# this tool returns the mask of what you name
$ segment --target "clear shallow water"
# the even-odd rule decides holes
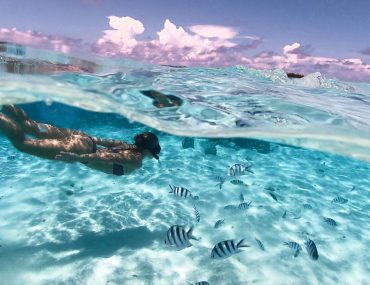
[[[162,149],[160,162],[146,160],[142,169],[127,177],[114,177],[89,169],[82,165],[47,161],[16,151],[4,137],[0,137],[1,157],[0,216],[0,275],[5,284],[178,284],[206,280],[213,284],[367,284],[370,270],[369,253],[369,211],[370,165],[362,160],[268,142],[223,138],[227,136],[268,133],[275,140],[287,140],[287,134],[291,135],[289,142],[320,148],[326,140],[315,140],[317,122],[325,132],[341,137],[341,148],[334,146],[332,151],[366,159],[368,147],[368,86],[325,80],[325,84],[334,85],[317,87],[297,86],[305,83],[287,81],[279,71],[271,72],[241,71],[237,68],[217,70],[188,70],[131,63],[122,74],[112,68],[111,75],[95,75],[64,73],[41,75],[0,74],[0,91],[2,103],[46,100],[47,104],[39,103],[22,105],[29,115],[39,121],[82,130],[94,135],[131,141],[133,135],[150,127],[129,121],[120,115],[84,111],[77,107],[99,111],[112,111],[173,133],[218,136],[212,139],[195,139],[195,149],[182,149],[182,138],[158,131]],[[194,241],[192,247],[179,251],[168,250],[163,243],[167,229],[173,224],[195,225],[194,234],[200,241]],[[179,95],[188,100],[180,109],[156,109],[137,90],[156,88],[166,93]],[[210,260],[211,249],[219,240],[244,238],[251,247],[225,260]],[[241,178],[248,186],[236,186],[227,181],[219,191],[215,176],[226,175],[228,167],[236,163],[252,163],[254,173]],[[196,204],[202,220],[196,225],[192,201],[177,199],[168,193],[168,183],[185,187],[200,197]],[[310,260],[303,244],[307,236],[316,242],[320,256],[318,261]],[[238,204],[240,192],[252,205],[247,211],[226,211],[223,206]],[[298,241],[304,249],[297,258],[282,242]],[[335,219],[339,225],[333,228],[323,222],[323,216]],[[342,205],[330,203],[338,194],[349,200]],[[205,147],[216,144],[217,155],[205,155]],[[214,223],[219,219],[225,219],[225,225],[214,230]],[[236,120],[246,120],[251,126],[237,127]],[[273,187],[278,201],[273,200],[266,189]],[[263,241],[266,251],[260,250],[254,238]],[[270,88],[281,93],[262,93],[263,88]],[[351,143],[355,133],[362,145]],[[288,96],[288,100],[277,100],[274,96]],[[334,103],[330,108],[322,104],[326,100]],[[188,75],[194,82],[183,84]],[[305,209],[303,204],[310,204],[313,209]],[[65,102],[71,106],[58,104],[53,101]],[[244,81],[236,75],[243,72]],[[352,102],[350,96],[360,96]],[[234,95],[228,91],[239,89]],[[315,94],[320,94],[320,101],[315,98]],[[351,88],[362,90],[356,93]],[[224,109],[216,106],[224,104]]]

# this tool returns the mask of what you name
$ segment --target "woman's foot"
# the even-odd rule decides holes
[[[26,113],[20,108],[13,104],[9,105],[3,105],[1,111],[10,118],[21,124],[25,121],[29,119]]]

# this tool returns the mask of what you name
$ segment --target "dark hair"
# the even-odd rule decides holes
[[[158,154],[160,153],[161,149],[158,138],[156,135],[150,132],[145,132],[135,136],[134,139],[135,145],[139,148],[143,150],[147,150],[157,159],[159,159]]]

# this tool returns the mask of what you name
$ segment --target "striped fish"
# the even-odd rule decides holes
[[[238,206],[232,205],[228,205],[223,208],[226,210],[234,210],[238,209]]]
[[[250,166],[247,166],[243,164],[235,164],[229,168],[228,172],[228,176],[232,176],[232,177],[245,175],[247,173],[245,172],[255,173],[249,168],[251,168],[251,164]]]
[[[239,209],[243,210],[248,209],[252,202],[252,201],[250,202],[244,202],[239,204],[238,207]]]
[[[194,208],[194,212],[196,219],[197,223],[201,222],[200,221],[200,214],[195,205],[192,207]]]
[[[344,204],[348,202],[348,199],[346,199],[340,196],[338,196],[334,198],[331,202],[331,203]]]
[[[198,282],[194,283],[196,284],[191,283],[187,283],[190,285],[209,285],[210,283],[206,281],[200,281]]]
[[[271,192],[269,192],[269,194],[275,201],[279,201],[278,200],[275,194]]]
[[[285,219],[287,214],[287,211],[285,210],[282,216],[283,219]]]
[[[240,185],[247,186],[242,180],[236,179],[232,179],[234,180],[230,180],[230,183],[234,185]]]
[[[244,238],[237,243],[233,240],[228,240],[222,241],[216,244],[212,250],[211,254],[211,258],[214,259],[222,259],[227,258],[234,254],[238,253],[242,251],[241,249],[245,247],[251,247],[248,245],[243,244],[244,240]]]
[[[243,203],[244,201],[244,195],[241,193],[239,197],[240,202]]]
[[[259,239],[255,238],[256,241],[259,247],[263,252],[265,249],[263,244]]]
[[[319,257],[316,245],[315,244],[312,240],[308,239],[305,243],[306,249],[308,254],[312,260],[317,260]]]
[[[324,217],[324,222],[331,226],[337,226],[337,222],[333,219]]]
[[[171,190],[169,193],[173,194],[178,197],[186,199],[187,198],[192,198],[196,200],[198,198],[197,196],[193,196],[189,190],[183,187],[172,186],[170,183],[169,186]]]
[[[303,208],[306,209],[307,209],[311,210],[312,208],[312,206],[310,204],[306,203],[307,204],[303,204]]]
[[[216,229],[224,225],[225,224],[224,220],[220,220],[216,221],[216,222],[214,226],[215,229],[216,227]]]
[[[297,242],[291,241],[289,242],[284,242],[284,246],[285,245],[294,250],[295,254],[294,253],[294,257],[297,257],[302,249],[302,248]]]
[[[220,187],[219,188],[221,191],[223,184],[224,184],[226,180],[225,177],[220,176],[216,176],[216,181],[219,183],[215,185]]]
[[[164,242],[165,242],[165,244],[172,247],[176,247],[179,250],[192,246],[191,242],[190,244],[190,239],[198,240],[200,240],[195,237],[194,237],[192,233],[193,231],[193,227],[191,227],[187,233],[184,227],[185,226],[176,225],[172,225],[167,232],[166,238]]]

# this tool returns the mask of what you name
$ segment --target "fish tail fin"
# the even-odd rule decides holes
[[[173,193],[174,191],[173,187],[170,183],[169,186],[171,190],[169,193]]]
[[[254,173],[250,168],[253,166],[250,166],[246,167],[245,171],[246,169],[246,171],[251,173],[254,174]]]
[[[297,249],[294,254],[295,259],[297,256],[298,258],[299,253],[300,255],[300,251],[301,250]]]
[[[187,237],[190,239],[193,239],[198,241],[200,240],[193,235],[193,231],[194,227],[192,226],[187,233]]]
[[[247,245],[243,243],[245,239],[244,238],[240,240],[237,244],[237,248],[250,247],[250,245]]]
[[[288,242],[283,242],[283,245],[288,245]]]

